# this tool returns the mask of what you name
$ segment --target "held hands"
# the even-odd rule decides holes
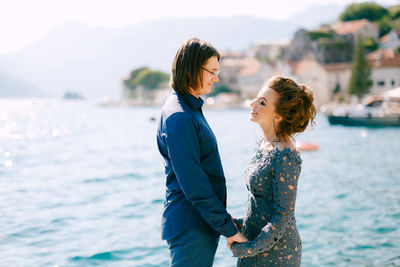
[[[246,237],[239,232],[233,236],[229,237],[227,237],[227,241],[229,248],[231,244],[236,242],[239,243],[245,242],[249,241]]]
[[[227,245],[231,250],[231,245],[236,242],[239,243],[245,242],[249,241],[246,237],[239,232],[233,236],[226,238],[227,240]],[[242,256],[241,258],[243,258]]]

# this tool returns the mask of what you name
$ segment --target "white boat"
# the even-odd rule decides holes
[[[340,105],[322,110],[327,116],[330,124],[338,124],[352,126],[400,126],[400,88],[399,88],[388,91],[381,95],[370,95],[363,100],[362,103],[355,106],[347,106]]]

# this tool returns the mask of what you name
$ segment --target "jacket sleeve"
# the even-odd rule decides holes
[[[234,218],[233,220],[235,224],[239,231],[241,231],[243,226],[243,218]]]
[[[171,160],[172,166],[180,186],[186,198],[201,215],[206,222],[215,230],[225,237],[229,237],[235,235],[238,231],[234,223],[224,207],[215,194],[209,181],[208,176],[203,169],[200,162],[200,150],[199,139],[193,119],[187,113],[175,113],[166,120],[165,125],[166,140],[168,153]]]
[[[239,257],[243,256],[251,257],[271,250],[283,236],[289,227],[296,227],[294,213],[296,196],[298,181],[298,177],[300,173],[300,169],[299,162],[287,155],[283,155],[282,157],[277,158],[274,168],[274,174],[272,182],[273,190],[273,202],[274,212],[270,220],[261,230],[260,234],[252,241],[241,243],[235,243],[230,246],[234,256]]]

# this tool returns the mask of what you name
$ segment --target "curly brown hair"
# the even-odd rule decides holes
[[[266,85],[280,95],[279,99],[275,105],[276,113],[282,117],[282,119],[278,125],[276,125],[276,133],[278,137],[288,136],[293,137],[294,134],[302,132],[306,129],[309,124],[315,125],[314,119],[316,114],[316,109],[313,103],[314,97],[312,91],[305,85],[296,83],[293,79],[277,76],[267,81]]]

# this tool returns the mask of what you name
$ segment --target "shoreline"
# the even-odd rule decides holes
[[[110,100],[105,102],[99,103],[96,105],[103,107],[157,107],[162,107],[164,103],[165,102],[145,101],[141,101],[125,99],[121,99],[123,100]],[[206,99],[203,106],[206,109],[217,109],[215,110],[222,109],[246,109],[250,108],[246,105],[246,100],[244,100],[240,103],[219,103],[214,102],[210,105]]]

